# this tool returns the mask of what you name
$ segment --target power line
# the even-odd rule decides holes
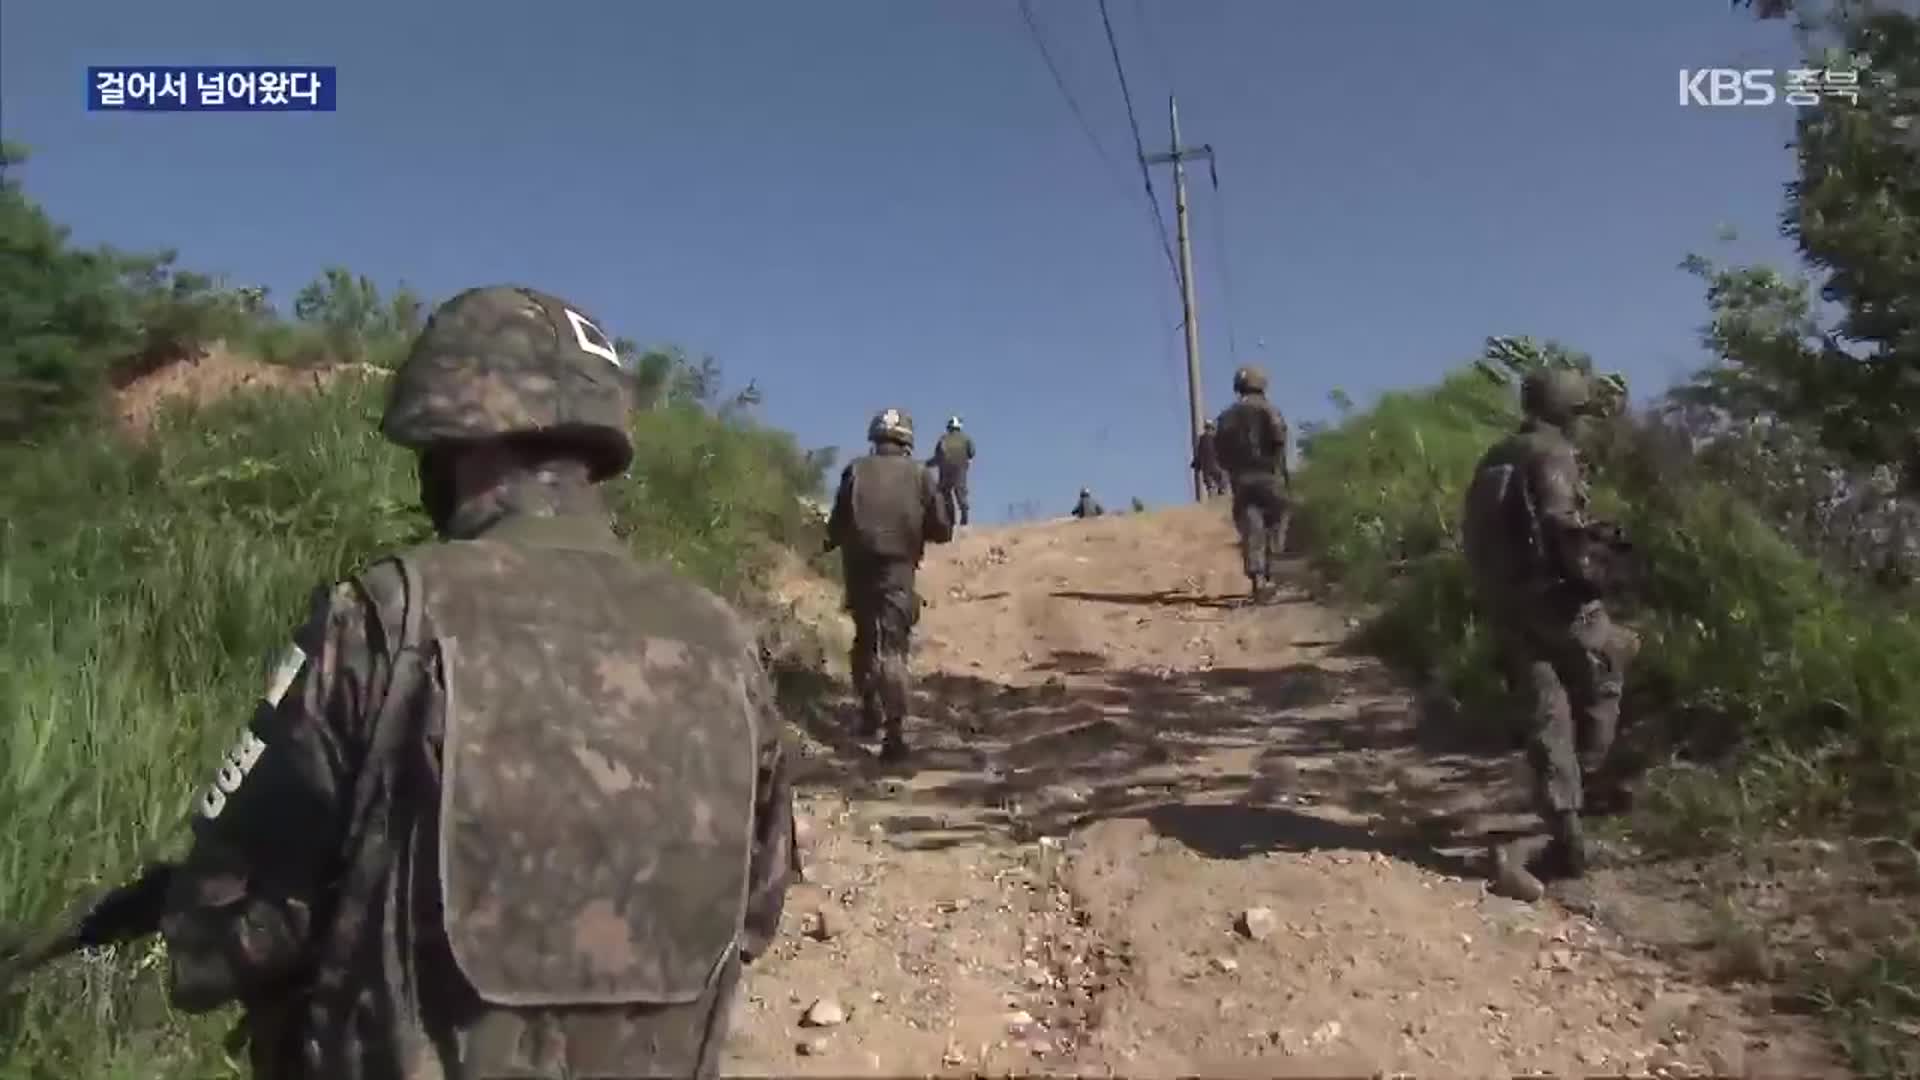
[[[1213,201],[1214,223],[1217,240],[1217,257],[1223,285],[1230,354],[1238,362],[1239,351],[1235,324],[1231,264],[1227,249],[1227,233],[1223,198],[1218,177],[1217,160],[1210,155],[1209,165],[1214,195]]]
[[[1111,155],[1095,134],[1091,124],[1050,53],[1032,12],[1030,0],[1019,0],[1018,6],[1032,38],[1057,88],[1064,99],[1087,140],[1101,160],[1109,166],[1124,171],[1124,167]]]
[[[1178,265],[1167,237],[1167,228],[1151,179],[1151,173],[1147,166],[1145,150],[1108,9],[1107,0],[1097,0],[1120,87],[1150,208],[1155,221],[1158,237],[1177,286],[1180,279]]]

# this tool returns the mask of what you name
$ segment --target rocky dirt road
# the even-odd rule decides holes
[[[792,892],[781,943],[749,973],[735,1019],[729,1074],[1375,1075],[1644,1074],[1840,1075],[1804,1020],[1769,1013],[1756,995],[1701,984],[1558,902],[1524,905],[1488,895],[1476,860],[1489,835],[1526,825],[1517,755],[1457,748],[1459,722],[1426,722],[1382,669],[1345,648],[1349,620],[1306,596],[1302,567],[1277,605],[1248,608],[1223,509],[1197,508],[969,533],[929,556],[920,586],[929,603],[916,640],[915,762],[888,770],[841,732],[850,712],[810,723],[801,811],[808,882]]]

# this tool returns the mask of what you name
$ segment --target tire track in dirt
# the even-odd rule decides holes
[[[1578,1073],[1840,1075],[1805,1023],[1688,979],[1603,928],[1554,904],[1526,906],[1487,895],[1474,860],[1491,835],[1527,825],[1516,756],[1469,745],[1427,723],[1377,664],[1344,649],[1349,620],[1295,590],[1270,607],[1245,608],[1230,527],[1218,506],[972,532],[928,556],[916,653],[915,761],[889,772],[831,725],[811,725],[801,799],[809,882],[795,889],[777,948],[748,974],[727,1070],[735,1074],[1117,1073],[1489,1075],[1538,1070]],[[834,998],[847,1020],[821,1029],[800,1022],[817,998]]]

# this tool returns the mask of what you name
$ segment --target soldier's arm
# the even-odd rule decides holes
[[[1277,410],[1269,406],[1268,410],[1272,425],[1272,437],[1274,441],[1278,473],[1287,486],[1291,487],[1291,476],[1289,454],[1289,428],[1284,418]]]
[[[923,475],[921,497],[923,508],[923,532],[925,540],[932,543],[945,543],[952,540],[954,528],[954,523],[945,499],[941,498],[937,485],[931,475]]]
[[[845,543],[852,520],[852,505],[853,468],[850,463],[842,472],[827,526],[827,536],[824,550],[831,551]]]
[[[373,662],[367,604],[358,587],[349,583],[316,592],[312,611],[243,734],[194,804],[191,849],[172,880],[160,929],[168,948],[170,999],[181,1010],[194,1013],[270,994],[306,966],[323,896],[337,868],[370,688],[382,677]]]
[[[1560,573],[1569,580],[1591,584],[1584,548],[1586,533],[1583,491],[1577,462],[1571,448],[1537,456],[1531,463],[1529,480],[1543,540]]]
[[[971,462],[974,460],[976,451],[975,444],[969,435],[966,440],[966,461]]]
[[[753,691],[759,717],[759,758],[754,815],[754,831],[742,952],[748,963],[764,953],[777,934],[789,886],[801,873],[792,792],[790,763],[786,751],[782,720],[769,679],[756,661]]]

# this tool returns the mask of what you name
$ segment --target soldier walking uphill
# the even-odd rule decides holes
[[[1094,497],[1089,488],[1082,488],[1079,492],[1078,499],[1071,512],[1071,516],[1080,519],[1103,516],[1105,512],[1104,508]]]
[[[748,627],[722,600],[660,566],[637,564],[614,534],[596,485],[629,467],[630,381],[606,335],[572,304],[526,288],[496,287],[462,292],[435,311],[395,378],[381,430],[417,455],[421,501],[440,537],[320,591],[251,724],[198,804],[191,852],[174,874],[161,929],[168,947],[172,1002],[193,1014],[239,1001],[255,1077],[381,1080],[433,1078],[715,1075],[739,967],[766,947],[777,926],[793,862],[791,799],[770,686]]]
[[[1522,383],[1523,426],[1490,449],[1480,461],[1464,501],[1463,544],[1478,598],[1511,683],[1529,690],[1533,702],[1526,749],[1535,774],[1535,803],[1549,827],[1549,843],[1534,869],[1551,876],[1580,876],[1587,861],[1578,818],[1605,764],[1614,739],[1626,669],[1640,644],[1632,632],[1611,622],[1601,600],[1613,530],[1586,520],[1586,491],[1572,437],[1577,418],[1591,412],[1594,399],[1590,380],[1575,371],[1531,372]],[[1495,851],[1495,878],[1507,891],[1536,895],[1540,885],[1514,847]]]
[[[1228,491],[1228,479],[1219,462],[1217,426],[1215,421],[1208,419],[1196,441],[1194,454],[1191,465],[1201,479],[1204,491],[1210,498]]]
[[[1242,367],[1236,371],[1232,387],[1239,398],[1222,412],[1215,424],[1219,462],[1229,479],[1232,495],[1232,509],[1253,601],[1263,603],[1272,598],[1274,589],[1270,576],[1274,563],[1283,556],[1290,515],[1290,467],[1288,461],[1288,425],[1266,398],[1267,377],[1256,367]]]
[[[896,762],[908,754],[903,731],[910,694],[908,663],[911,632],[920,615],[915,579],[927,543],[946,543],[953,537],[953,521],[931,474],[913,457],[914,436],[911,418],[901,410],[887,409],[874,416],[867,431],[873,452],[850,463],[843,472],[829,520],[826,549],[842,551],[847,606],[857,629],[850,662],[861,705],[860,737],[871,737],[885,728],[881,757]]]
[[[948,513],[949,519],[962,526],[968,525],[970,520],[968,477],[970,466],[975,456],[975,446],[969,435],[963,431],[961,417],[953,416],[948,420],[945,433],[936,444],[932,462],[937,472],[939,491]]]

